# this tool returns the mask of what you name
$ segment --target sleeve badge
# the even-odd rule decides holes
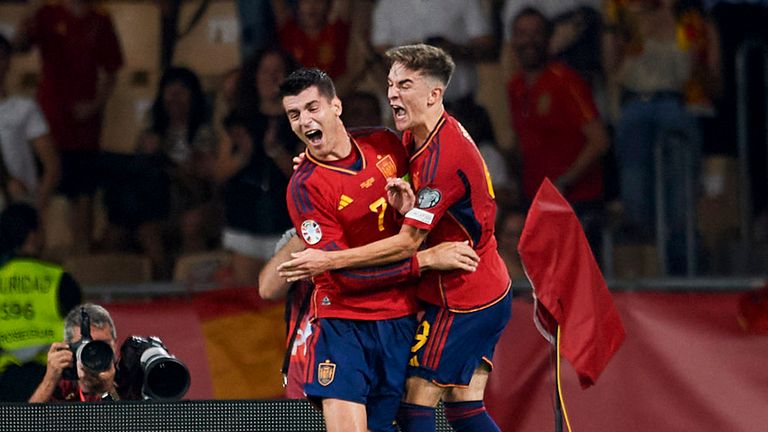
[[[320,225],[316,221],[312,220],[305,220],[301,225],[301,234],[306,243],[310,245],[314,245],[318,243],[322,238],[322,231]]]
[[[440,202],[441,198],[441,194],[439,190],[426,187],[418,191],[417,202],[416,206],[421,209],[426,209],[431,208],[435,206]]]

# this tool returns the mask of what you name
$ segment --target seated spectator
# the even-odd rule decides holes
[[[18,280],[23,278],[36,286],[45,286],[53,289],[24,291],[3,289],[0,293],[4,314],[0,324],[0,401],[23,402],[30,397],[46,372],[46,355],[51,345],[57,341],[67,312],[75,305],[81,302],[81,288],[74,279],[60,267],[37,259],[42,249],[44,238],[36,210],[27,203],[12,203],[0,215],[0,287],[13,287]]]
[[[513,20],[513,42],[520,69],[508,84],[508,96],[513,128],[517,136],[521,153],[523,194],[527,200],[532,200],[544,178],[549,178],[569,201],[580,218],[594,251],[598,251],[600,231],[599,221],[602,208],[603,182],[602,157],[609,147],[608,135],[599,116],[588,85],[574,70],[562,63],[550,60],[547,49],[551,32],[550,22],[542,13],[533,8],[524,8]]]
[[[63,342],[54,342],[49,349],[45,376],[29,399],[30,403],[58,401],[77,402],[88,402],[119,399],[115,384],[117,343],[117,332],[112,318],[107,310],[98,305],[88,303],[72,308],[64,320],[64,332],[65,338]],[[106,342],[112,350],[112,361],[104,371],[92,371],[76,358],[69,346],[80,341],[83,337],[81,333],[82,313],[81,308],[90,320],[90,340]],[[70,377],[64,372],[71,367],[77,372]]]
[[[11,43],[0,34],[0,162],[0,169],[2,188],[6,202],[25,201],[34,203],[39,212],[43,214],[58,184],[60,173],[60,163],[58,155],[50,139],[48,125],[37,103],[28,97],[9,95],[6,86],[6,81],[9,70],[12,51]],[[38,171],[37,160],[42,168],[42,173]]]
[[[284,112],[279,94],[279,84],[285,76],[297,67],[295,62],[286,52],[271,48],[260,52],[243,67],[232,113],[225,120],[227,135],[220,140],[215,166],[215,180],[222,185],[224,203],[225,223],[222,239],[223,247],[233,252],[233,270],[235,283],[250,285],[257,283],[260,266],[273,254],[275,244],[282,234],[291,224],[287,211],[286,192],[288,181],[293,172],[291,160],[300,150],[300,144],[293,133]]]
[[[159,276],[168,276],[173,257],[166,252],[171,244],[182,253],[198,252],[206,249],[218,239],[219,229],[216,205],[214,199],[213,166],[215,158],[215,136],[208,122],[208,111],[205,97],[198,76],[188,68],[172,67],[163,73],[151,111],[150,125],[139,137],[136,150],[136,170],[128,170],[138,175],[134,183],[114,181],[114,174],[105,196],[109,219],[114,228],[108,231],[107,245],[122,244],[127,234],[137,233],[142,249],[152,260]]]

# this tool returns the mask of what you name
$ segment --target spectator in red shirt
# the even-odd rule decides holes
[[[348,11],[349,7],[347,1],[331,0],[298,0],[295,15],[284,0],[273,0],[272,4],[277,23],[279,40],[282,47],[287,51],[304,67],[314,67],[322,70],[338,82],[337,86],[345,87],[339,80],[347,71],[347,54],[350,38],[350,25],[348,21]]]
[[[535,8],[524,8],[513,21],[513,46],[521,70],[508,83],[508,95],[513,127],[518,139],[522,160],[522,176],[523,192],[528,201],[533,198],[544,177],[549,177],[573,206],[585,225],[598,214],[603,192],[603,172],[601,160],[609,145],[607,132],[600,118],[589,88],[577,72],[564,64],[549,60],[547,52],[551,30],[551,25],[545,16]],[[585,226],[588,236],[594,238],[589,226]]]
[[[18,50],[29,50],[33,45],[39,48],[42,65],[42,75],[38,90],[37,99],[49,123],[54,143],[61,153],[62,171],[60,189],[75,205],[75,218],[73,230],[78,244],[89,246],[92,234],[92,199],[97,187],[98,156],[102,118],[107,100],[115,85],[116,73],[124,65],[121,47],[110,17],[105,10],[86,0],[65,0],[60,2],[48,2],[34,9],[28,18],[22,24],[14,42]]]

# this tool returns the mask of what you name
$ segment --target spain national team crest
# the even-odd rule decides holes
[[[335,376],[336,364],[329,361],[331,360],[326,360],[326,361],[318,365],[318,371],[317,375],[318,379],[318,383],[323,386],[327,386],[333,382]]]
[[[441,194],[439,190],[426,187],[418,191],[417,203],[417,207],[421,209],[426,209],[431,208],[438,204],[441,198]]]
[[[318,243],[322,238],[322,231],[319,224],[313,220],[305,220],[301,226],[301,233],[303,238],[309,245],[313,245]]]
[[[397,168],[395,163],[391,155],[387,155],[381,159],[377,161],[376,165],[379,170],[385,178],[395,177],[397,173]]]

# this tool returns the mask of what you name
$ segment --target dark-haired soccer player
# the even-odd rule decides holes
[[[363,247],[328,253],[305,251],[280,267],[283,276],[289,278],[304,277],[326,270],[387,263],[409,257],[423,244],[431,245],[446,241],[468,241],[481,258],[476,271],[424,272],[419,285],[418,297],[426,303],[426,311],[414,340],[405,397],[398,416],[398,424],[403,432],[435,430],[434,408],[441,398],[445,401],[446,416],[455,430],[492,431],[499,429],[484,409],[483,398],[495,346],[511,315],[511,281],[497,248],[494,232],[496,208],[489,174],[472,138],[457,121],[443,109],[443,96],[454,67],[452,59],[443,50],[429,45],[417,44],[390,49],[386,54],[392,64],[388,78],[388,95],[397,130],[404,131],[403,141],[410,154],[410,173],[414,188],[417,192],[415,207],[406,213],[401,231],[396,235]],[[388,195],[402,201],[409,191],[407,183],[400,179],[390,179]]]
[[[420,270],[454,268],[474,271],[477,256],[465,243],[447,243],[414,256],[409,255],[390,264],[371,268],[324,272],[314,277],[315,287],[311,303],[312,317],[317,319],[310,342],[312,356],[304,389],[310,399],[321,401],[327,429],[331,431],[396,431],[393,422],[402,396],[409,353],[409,343],[416,329],[415,314],[419,308],[414,294],[415,278]],[[407,155],[397,136],[385,128],[373,128],[347,132],[340,118],[342,106],[330,77],[316,69],[302,69],[291,74],[280,86],[284,107],[294,132],[306,145],[306,158],[293,175],[287,190],[290,216],[301,238],[310,249],[337,250],[362,245],[394,235],[400,230],[396,212],[387,202],[385,186],[388,178],[405,176],[408,168]]]

